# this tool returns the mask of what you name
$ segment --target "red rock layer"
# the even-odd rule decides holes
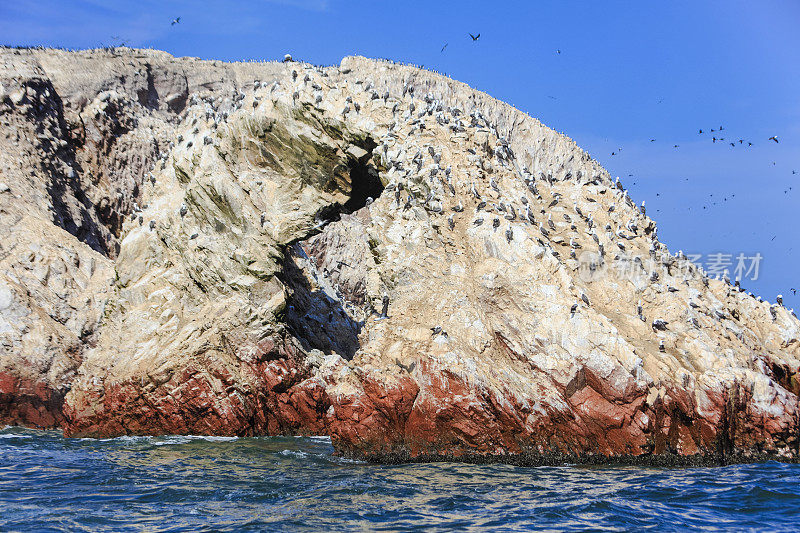
[[[64,421],[62,410],[64,395],[51,387],[43,381],[33,381],[24,379],[9,372],[0,372],[0,425],[21,425],[29,427],[48,429],[60,427]]]
[[[78,404],[66,406],[65,434],[69,436],[112,436],[124,434],[191,434],[230,435],[325,434],[323,418],[329,402],[322,381],[311,375],[295,345],[284,338],[277,337],[264,339],[255,345],[246,345],[249,357],[232,370],[224,353],[208,352],[196,357],[193,364],[174,373],[164,382],[128,380],[86,393]],[[93,409],[93,405],[102,405],[100,410]]]
[[[188,367],[160,385],[125,382],[106,388],[103,398],[87,398],[104,405],[101,413],[86,413],[78,405],[67,408],[65,431],[68,435],[110,436],[124,434],[199,434],[232,435],[329,434],[339,454],[380,461],[444,458],[535,462],[548,458],[574,458],[584,460],[679,457],[689,460],[739,460],[769,456],[784,459],[797,458],[798,436],[797,409],[784,404],[775,417],[752,403],[750,391],[736,386],[726,391],[695,391],[671,387],[648,401],[648,391],[637,387],[632,377],[622,394],[585,367],[561,390],[567,408],[547,408],[545,416],[516,401],[513,396],[475,389],[448,371],[434,372],[424,366],[417,370],[423,386],[405,372],[394,380],[358,372],[358,392],[346,395],[329,395],[325,381],[311,375],[295,345],[282,339],[268,339],[259,346],[259,359],[241,366],[237,376],[219,366]],[[42,425],[54,425],[53,418],[42,418]]]

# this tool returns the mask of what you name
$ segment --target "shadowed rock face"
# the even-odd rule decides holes
[[[339,454],[385,461],[449,458],[533,463],[622,460],[661,463],[797,458],[800,324],[788,309],[757,300],[722,281],[714,280],[657,241],[657,228],[586,152],[539,122],[458,82],[415,68],[353,57],[326,69],[298,63],[220,63],[127,49],[79,52],[0,49],[0,423],[63,428],[67,436],[176,433],[234,435],[329,434]],[[389,298],[388,318],[380,317],[384,296]]]

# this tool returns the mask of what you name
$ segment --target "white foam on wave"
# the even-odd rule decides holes
[[[202,440],[210,442],[221,442],[234,441],[240,438],[236,436],[191,435],[170,435],[144,436],[124,435],[122,436],[102,439],[86,438],[79,438],[78,441],[105,442],[140,443],[148,443],[159,446],[167,445],[182,444],[195,440]]]
[[[279,455],[296,457],[300,457],[304,458],[309,456],[309,454],[303,451],[291,450],[286,449],[279,452]]]

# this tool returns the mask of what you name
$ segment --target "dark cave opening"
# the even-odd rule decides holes
[[[352,157],[348,162],[349,172],[351,183],[351,191],[350,198],[342,207],[341,212],[349,214],[365,206],[368,198],[376,199],[382,194],[384,187],[379,177],[378,170],[370,163]]]
[[[305,350],[318,349],[326,353],[337,353],[348,360],[352,359],[359,347],[358,336],[364,323],[352,318],[344,307],[343,302],[328,294],[320,287],[312,285],[306,275],[308,267],[303,265],[308,259],[299,242],[286,248],[282,271],[279,277],[288,290],[287,306],[283,318],[291,334],[299,340]]]
[[[350,198],[343,204],[336,203],[320,209],[314,217],[318,228],[340,219],[341,214],[350,214],[366,206],[369,198],[375,200],[382,194],[384,187],[380,179],[378,170],[372,162],[371,157],[372,152],[377,145],[369,136],[362,140],[353,144],[367,153],[360,158],[352,153],[348,153],[347,166],[351,185]]]

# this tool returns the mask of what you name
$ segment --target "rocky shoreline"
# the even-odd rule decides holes
[[[443,76],[406,65],[353,57],[327,68],[296,62],[226,63],[125,48],[83,51],[1,48],[0,64],[0,424],[62,429],[67,436],[175,434],[234,435],[329,435],[341,455],[381,462],[449,460],[522,464],[615,463],[678,466],[764,460],[796,461],[800,453],[800,324],[793,312],[708,275],[658,241],[657,226],[606,171],[574,142],[506,104]]]

